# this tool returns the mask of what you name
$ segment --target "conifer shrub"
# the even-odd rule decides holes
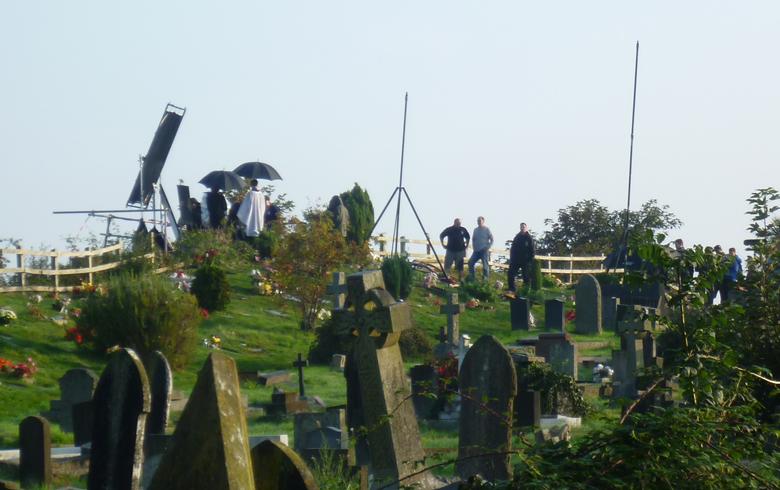
[[[117,345],[134,349],[143,359],[156,350],[162,351],[173,368],[182,367],[188,362],[197,344],[197,326],[201,319],[195,297],[178,290],[163,277],[151,274],[137,275],[128,273],[110,278],[103,293],[90,295],[86,298],[81,313],[77,319],[78,329],[90,332],[93,344],[98,352],[104,352],[109,348]]]
[[[383,260],[381,268],[386,289],[397,301],[405,299],[410,295],[412,287],[412,269],[410,264],[405,256],[389,256]]]
[[[207,262],[196,270],[195,277],[192,284],[191,290],[197,299],[198,305],[210,312],[224,309],[230,301],[230,288],[225,271],[213,263]]]
[[[278,249],[280,242],[279,234],[273,230],[268,230],[260,233],[258,237],[253,237],[248,240],[250,244],[261,258],[272,258]]]
[[[356,244],[361,245],[369,239],[374,223],[374,210],[369,194],[356,183],[350,191],[343,192],[340,196],[350,215],[350,221],[347,236],[348,241]]]
[[[405,360],[414,359],[422,359],[428,357],[432,354],[433,348],[432,342],[425,330],[418,327],[414,327],[405,330],[400,334],[399,345],[402,355]]]
[[[542,267],[540,261],[536,259],[532,261],[531,282],[531,290],[538,291],[541,287],[543,283],[542,271]]]
[[[308,358],[312,363],[319,364],[328,364],[334,354],[347,354],[351,349],[355,336],[338,335],[338,321],[335,317],[331,317],[315,329],[316,338],[309,351]]]

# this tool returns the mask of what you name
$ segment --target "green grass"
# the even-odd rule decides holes
[[[193,387],[199,370],[211,350],[200,344],[200,340],[215,334],[222,338],[223,352],[236,360],[240,372],[268,371],[286,369],[292,372],[291,380],[280,387],[290,391],[298,391],[298,375],[292,364],[299,352],[306,355],[315,337],[313,333],[300,331],[297,304],[277,297],[258,296],[253,289],[248,273],[231,273],[228,277],[232,287],[232,300],[225,311],[214,313],[199,326],[199,347],[187,366],[174,374],[174,389],[187,395]],[[18,425],[23,418],[47,410],[50,401],[60,398],[58,380],[69,368],[86,367],[100,374],[105,362],[105,355],[88,350],[64,339],[65,328],[47,319],[35,319],[27,307],[29,294],[2,294],[0,305],[12,308],[20,318],[10,325],[0,327],[0,357],[20,363],[31,356],[39,367],[32,384],[0,373],[0,449],[18,446]],[[542,290],[539,298],[531,307],[538,327],[530,332],[511,331],[508,301],[502,300],[475,310],[466,310],[460,317],[460,332],[469,334],[474,342],[482,335],[494,335],[504,343],[512,343],[521,338],[534,337],[544,330],[543,298],[566,297],[568,309],[574,308],[570,301],[571,290]],[[432,339],[436,339],[440,327],[446,326],[446,316],[438,312],[443,298],[420,287],[420,278],[416,277],[412,294],[407,301],[411,308],[414,324],[426,331]],[[326,366],[305,367],[306,394],[320,396],[328,406],[346,404],[346,384],[342,373],[332,371]],[[445,449],[430,456],[431,465],[457,457],[457,425],[450,428],[422,421],[420,425],[423,447]],[[248,422],[250,434],[287,434],[293,442],[293,418],[262,415],[250,408]],[[241,392],[248,397],[250,407],[269,403],[273,389],[242,380]],[[617,348],[619,341],[613,333],[607,332],[597,336],[573,335],[576,341],[608,341],[609,348],[579,351],[581,355],[608,356],[610,348]],[[72,435],[61,431],[57,424],[51,424],[53,445],[72,445]],[[592,417],[576,433],[584,433],[603,424],[603,418]],[[83,485],[78,475],[57,476],[57,484]],[[53,298],[45,297],[39,308],[47,317],[58,314],[52,309]],[[435,468],[434,474],[452,476],[452,464]],[[616,409],[605,407],[603,402],[596,400],[601,412],[614,419]],[[406,359],[407,368],[420,360]],[[9,471],[0,469],[0,479],[6,477]],[[520,447],[520,437],[515,437],[515,447]],[[172,421],[174,425],[180,414],[173,414]],[[567,325],[567,330],[573,332],[573,325]]]

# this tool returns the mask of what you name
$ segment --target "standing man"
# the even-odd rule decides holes
[[[728,266],[728,268],[720,288],[721,302],[724,303],[728,301],[731,292],[734,288],[737,282],[738,278],[742,273],[742,260],[736,253],[736,249],[732,247],[733,248],[729,248],[728,254],[725,258],[725,261]]]
[[[507,282],[509,291],[515,292],[515,277],[520,269],[522,269],[522,278],[525,285],[530,284],[530,268],[535,255],[535,244],[532,237],[528,232],[528,227],[526,223],[521,223],[520,227],[520,231],[513,239],[510,251],[510,262],[508,272],[508,280]]]
[[[467,248],[470,240],[470,236],[467,230],[461,226],[460,218],[456,218],[452,226],[446,228],[440,235],[440,240],[446,251],[444,269],[448,275],[454,261],[458,275],[458,280],[462,279],[464,261]],[[443,242],[446,236],[447,242]]]
[[[250,189],[247,193],[237,212],[237,217],[246,227],[246,235],[249,237],[258,237],[263,230],[265,213],[266,211],[265,198],[259,188],[257,179],[252,179]]]
[[[494,241],[493,236],[489,228],[484,225],[485,219],[481,215],[477,220],[477,226],[474,230],[472,236],[472,242],[473,252],[468,262],[470,280],[475,280],[475,265],[477,261],[482,261],[483,273],[483,280],[487,282],[489,275],[489,251]]]

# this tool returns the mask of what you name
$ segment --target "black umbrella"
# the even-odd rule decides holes
[[[282,180],[280,174],[269,164],[261,162],[247,162],[238,166],[234,171],[236,173],[243,177],[251,179],[276,180]]]
[[[210,172],[198,182],[205,186],[214,189],[220,189],[227,192],[233,190],[241,190],[245,185],[243,178],[235,172],[222,170],[219,170]]]

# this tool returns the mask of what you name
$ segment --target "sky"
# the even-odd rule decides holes
[[[757,187],[779,186],[777,133],[780,128],[780,70],[776,61],[780,37],[780,2],[661,1],[647,2],[394,1],[390,2],[328,1],[253,2],[145,1],[123,2],[42,0],[0,3],[0,179],[0,238],[20,238],[26,247],[64,247],[64,237],[103,232],[105,221],[83,215],[53,215],[53,211],[123,208],[167,102],[187,108],[160,182],[176,206],[175,185],[182,179],[198,198],[205,189],[196,182],[207,173],[257,159],[272,164],[285,179],[275,186],[295,202],[298,213],[358,184],[368,190],[378,214],[398,184],[405,92],[409,97],[403,182],[432,240],[458,216],[469,229],[482,214],[499,244],[513,237],[523,220],[538,234],[559,209],[591,197],[614,210],[626,207],[635,42],[640,41],[633,168],[632,209],[653,198],[668,206],[685,224],[669,238],[683,237],[687,244],[736,246],[743,255],[748,222],[746,199]],[[400,234],[414,239],[424,237],[408,205],[403,203]],[[392,233],[392,211],[376,230]]]

